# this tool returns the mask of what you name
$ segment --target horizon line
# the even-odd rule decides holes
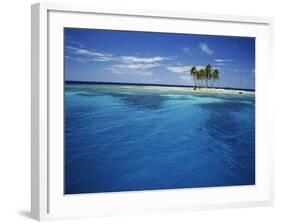
[[[191,87],[196,88],[196,86],[192,85],[185,85],[169,84],[165,84],[147,83],[135,83],[127,82],[129,83],[123,82],[114,82],[96,81],[87,81],[69,80],[65,80],[63,81],[67,84],[79,84],[77,83],[84,84],[98,84],[103,85],[101,84],[114,85],[126,85],[145,86],[154,86],[173,87]],[[219,89],[223,89],[240,90],[255,91],[255,89],[242,88],[230,87],[211,87],[209,88]]]

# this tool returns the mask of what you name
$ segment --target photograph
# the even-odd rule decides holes
[[[122,30],[93,29],[64,27],[64,179],[64,194],[103,193],[116,192],[224,187],[238,187],[256,184],[255,159],[255,53],[256,37],[210,35],[187,33],[169,33]]]

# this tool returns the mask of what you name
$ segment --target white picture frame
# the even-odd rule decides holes
[[[41,220],[105,216],[159,212],[185,211],[192,209],[201,209],[239,207],[273,205],[273,159],[270,118],[270,109],[267,105],[268,99],[268,91],[271,85],[270,80],[266,78],[266,74],[272,74],[273,25],[274,21],[269,18],[208,14],[184,12],[175,12],[140,10],[104,9],[88,6],[40,3],[32,5],[32,120],[31,179],[31,214],[34,219]],[[63,38],[62,33],[63,27],[101,28],[108,29],[146,31],[162,31],[180,33],[193,33],[214,35],[251,36],[256,38],[256,158],[256,186],[218,187],[190,189],[132,192],[67,195],[63,195],[63,92]]]

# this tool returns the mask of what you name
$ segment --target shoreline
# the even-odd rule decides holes
[[[144,90],[142,89],[149,90],[156,90],[166,92],[164,91],[177,92],[185,93],[212,94],[223,94],[242,95],[255,95],[255,92],[253,91],[237,90],[226,89],[220,88],[222,89],[216,88],[198,88],[194,89],[194,87],[171,87],[155,86],[115,86],[118,90],[118,87],[121,89],[125,89]]]
[[[125,84],[123,85],[119,84],[113,85],[115,84],[104,84],[86,83],[88,84],[82,83],[67,83],[64,85],[75,87],[77,87],[77,85],[82,86],[88,86],[86,87],[94,86],[98,88],[108,88],[113,89],[113,88],[120,91],[129,90],[141,91],[146,90],[165,92],[172,92],[202,94],[224,94],[241,95],[255,96],[255,91],[245,90],[234,89],[214,88],[201,88],[187,87],[169,86],[137,85]]]
[[[195,88],[195,86],[189,85],[183,85],[169,84],[165,84],[147,83],[136,83],[110,82],[91,81],[65,81],[65,84],[69,84],[88,85],[94,85],[117,86],[138,86],[145,87],[143,86],[156,87],[170,87],[189,88]],[[210,89],[220,89],[231,90],[244,91],[255,92],[255,89],[249,89],[226,87],[213,87]],[[203,89],[205,88],[200,88]]]

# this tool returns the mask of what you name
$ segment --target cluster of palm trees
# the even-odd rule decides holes
[[[195,88],[208,88],[213,87],[214,83],[219,79],[219,73],[218,69],[212,69],[212,68],[210,64],[209,64],[204,68],[200,68],[202,69],[197,70],[196,66],[193,66],[190,71],[190,75],[193,77],[194,81]]]

